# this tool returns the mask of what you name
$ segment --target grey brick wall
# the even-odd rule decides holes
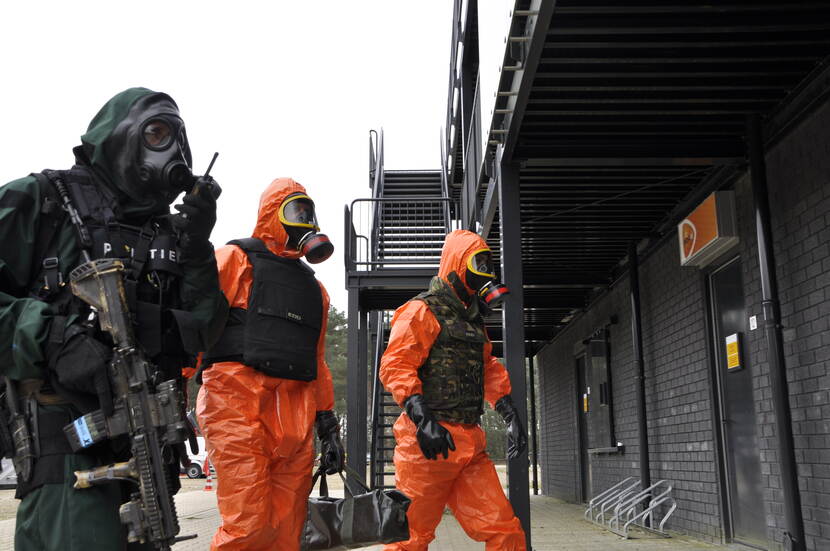
[[[767,154],[774,241],[799,479],[808,550],[830,549],[830,322],[830,103],[810,117]],[[674,483],[678,508],[669,528],[715,542],[723,539],[717,451],[713,428],[712,379],[706,329],[705,279],[697,269],[680,268],[676,240],[669,239],[640,265],[651,479],[667,478]],[[578,444],[575,430],[577,413],[573,347],[616,314],[620,322],[610,328],[612,376],[616,438],[625,445],[625,453],[590,457],[595,494],[626,476],[638,476],[637,434],[627,281],[626,277],[573,322],[538,354],[540,395],[542,491],[567,500],[577,500],[579,487]],[[761,328],[747,333],[744,345],[753,361],[754,391],[770,549],[780,549],[783,524],[783,503],[765,337]],[[762,317],[752,192],[748,176],[735,185],[745,299],[748,315]]]
[[[647,400],[652,480],[665,478],[673,482],[678,508],[671,521],[671,528],[711,541],[719,541],[721,537],[716,469],[711,421],[711,407],[704,321],[702,279],[698,271],[680,268],[676,242],[672,240],[644,262],[641,268],[644,352],[647,375]],[[594,495],[629,475],[639,477],[639,455],[634,370],[631,342],[628,279],[624,278],[588,311],[573,323],[539,354],[541,426],[548,428],[542,439],[543,488],[546,493],[568,500],[575,500],[578,494],[578,443],[574,432],[577,392],[574,374],[574,343],[585,338],[615,315],[618,323],[609,327],[611,365],[616,439],[625,445],[625,453],[593,455],[589,457]]]
[[[830,549],[830,371],[830,332],[827,325],[830,312],[830,149],[830,104],[826,104],[767,155],[767,170],[771,195],[772,222],[781,305],[796,458],[798,465],[800,491],[808,550]],[[757,382],[759,401],[769,425],[762,428],[762,466],[770,478],[766,492],[768,521],[771,537],[779,541],[783,519],[781,486],[776,462],[777,445],[768,376],[766,371]],[[753,300],[755,312],[760,313],[760,289],[756,284]],[[760,344],[764,344],[763,335],[759,335]],[[747,227],[755,220],[746,220]]]

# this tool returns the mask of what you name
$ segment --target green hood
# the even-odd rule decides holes
[[[140,147],[137,125],[154,115],[162,114],[179,117],[178,107],[169,95],[144,88],[137,87],[128,89],[114,96],[100,110],[92,120],[81,139],[84,156],[96,175],[109,189],[115,193],[124,216],[151,215],[165,214],[169,212],[169,205],[176,196],[149,189],[138,181],[139,162],[138,153]],[[184,153],[190,165],[189,146]]]

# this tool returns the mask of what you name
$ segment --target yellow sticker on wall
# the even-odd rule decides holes
[[[730,370],[741,368],[740,347],[739,340],[739,334],[735,333],[726,337],[725,339],[726,349],[727,369]]]

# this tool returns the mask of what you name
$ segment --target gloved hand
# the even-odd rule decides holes
[[[209,242],[209,238],[216,221],[216,198],[211,188],[219,189],[217,185],[211,176],[203,177],[198,179],[192,191],[184,196],[181,203],[173,206],[181,215],[173,217],[173,224],[183,236],[182,248],[186,251],[190,249],[200,250]]]
[[[416,437],[423,454],[427,459],[436,460],[440,453],[446,460],[450,450],[455,451],[456,447],[449,431],[439,424],[425,403],[423,396],[419,394],[414,394],[406,399],[404,406],[406,413],[417,427]]]
[[[339,428],[338,419],[331,410],[317,411],[315,423],[318,437],[321,443],[321,465],[327,474],[334,474],[343,470],[345,452],[339,434]]]
[[[496,411],[500,414],[507,425],[507,455],[509,459],[514,459],[524,452],[527,446],[527,435],[520,421],[517,410],[510,395],[506,395],[496,402],[495,407]]]
[[[96,395],[107,413],[111,413],[112,405],[112,398],[109,384],[108,367],[112,358],[112,348],[96,339],[90,335],[87,328],[79,324],[73,324],[65,330],[63,343],[50,363],[50,367],[56,374],[58,383],[70,391]]]

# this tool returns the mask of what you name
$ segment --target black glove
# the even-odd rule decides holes
[[[420,448],[427,459],[436,460],[441,453],[446,460],[450,450],[455,451],[456,447],[449,431],[439,424],[425,403],[422,395],[415,394],[406,399],[404,406],[407,414],[417,427],[416,435]]]
[[[198,251],[202,252],[209,243],[209,238],[216,221],[216,198],[210,191],[214,185],[218,186],[211,176],[203,177],[198,179],[192,191],[184,196],[181,203],[173,206],[181,215],[173,217],[173,223],[182,235],[182,250],[191,253]]]
[[[108,367],[112,358],[112,348],[96,339],[90,335],[87,328],[77,323],[67,328],[64,333],[64,341],[56,353],[54,359],[49,365],[55,373],[58,383],[69,391],[97,395],[101,406],[108,415],[112,413],[112,398],[109,384]]]
[[[510,395],[506,395],[494,404],[496,411],[500,414],[507,425],[507,455],[508,459],[514,459],[524,452],[527,446],[527,435],[520,421],[517,410]]]
[[[345,452],[339,434],[339,428],[338,419],[331,410],[317,411],[315,423],[318,437],[321,443],[321,465],[327,474],[334,474],[343,470]]]

